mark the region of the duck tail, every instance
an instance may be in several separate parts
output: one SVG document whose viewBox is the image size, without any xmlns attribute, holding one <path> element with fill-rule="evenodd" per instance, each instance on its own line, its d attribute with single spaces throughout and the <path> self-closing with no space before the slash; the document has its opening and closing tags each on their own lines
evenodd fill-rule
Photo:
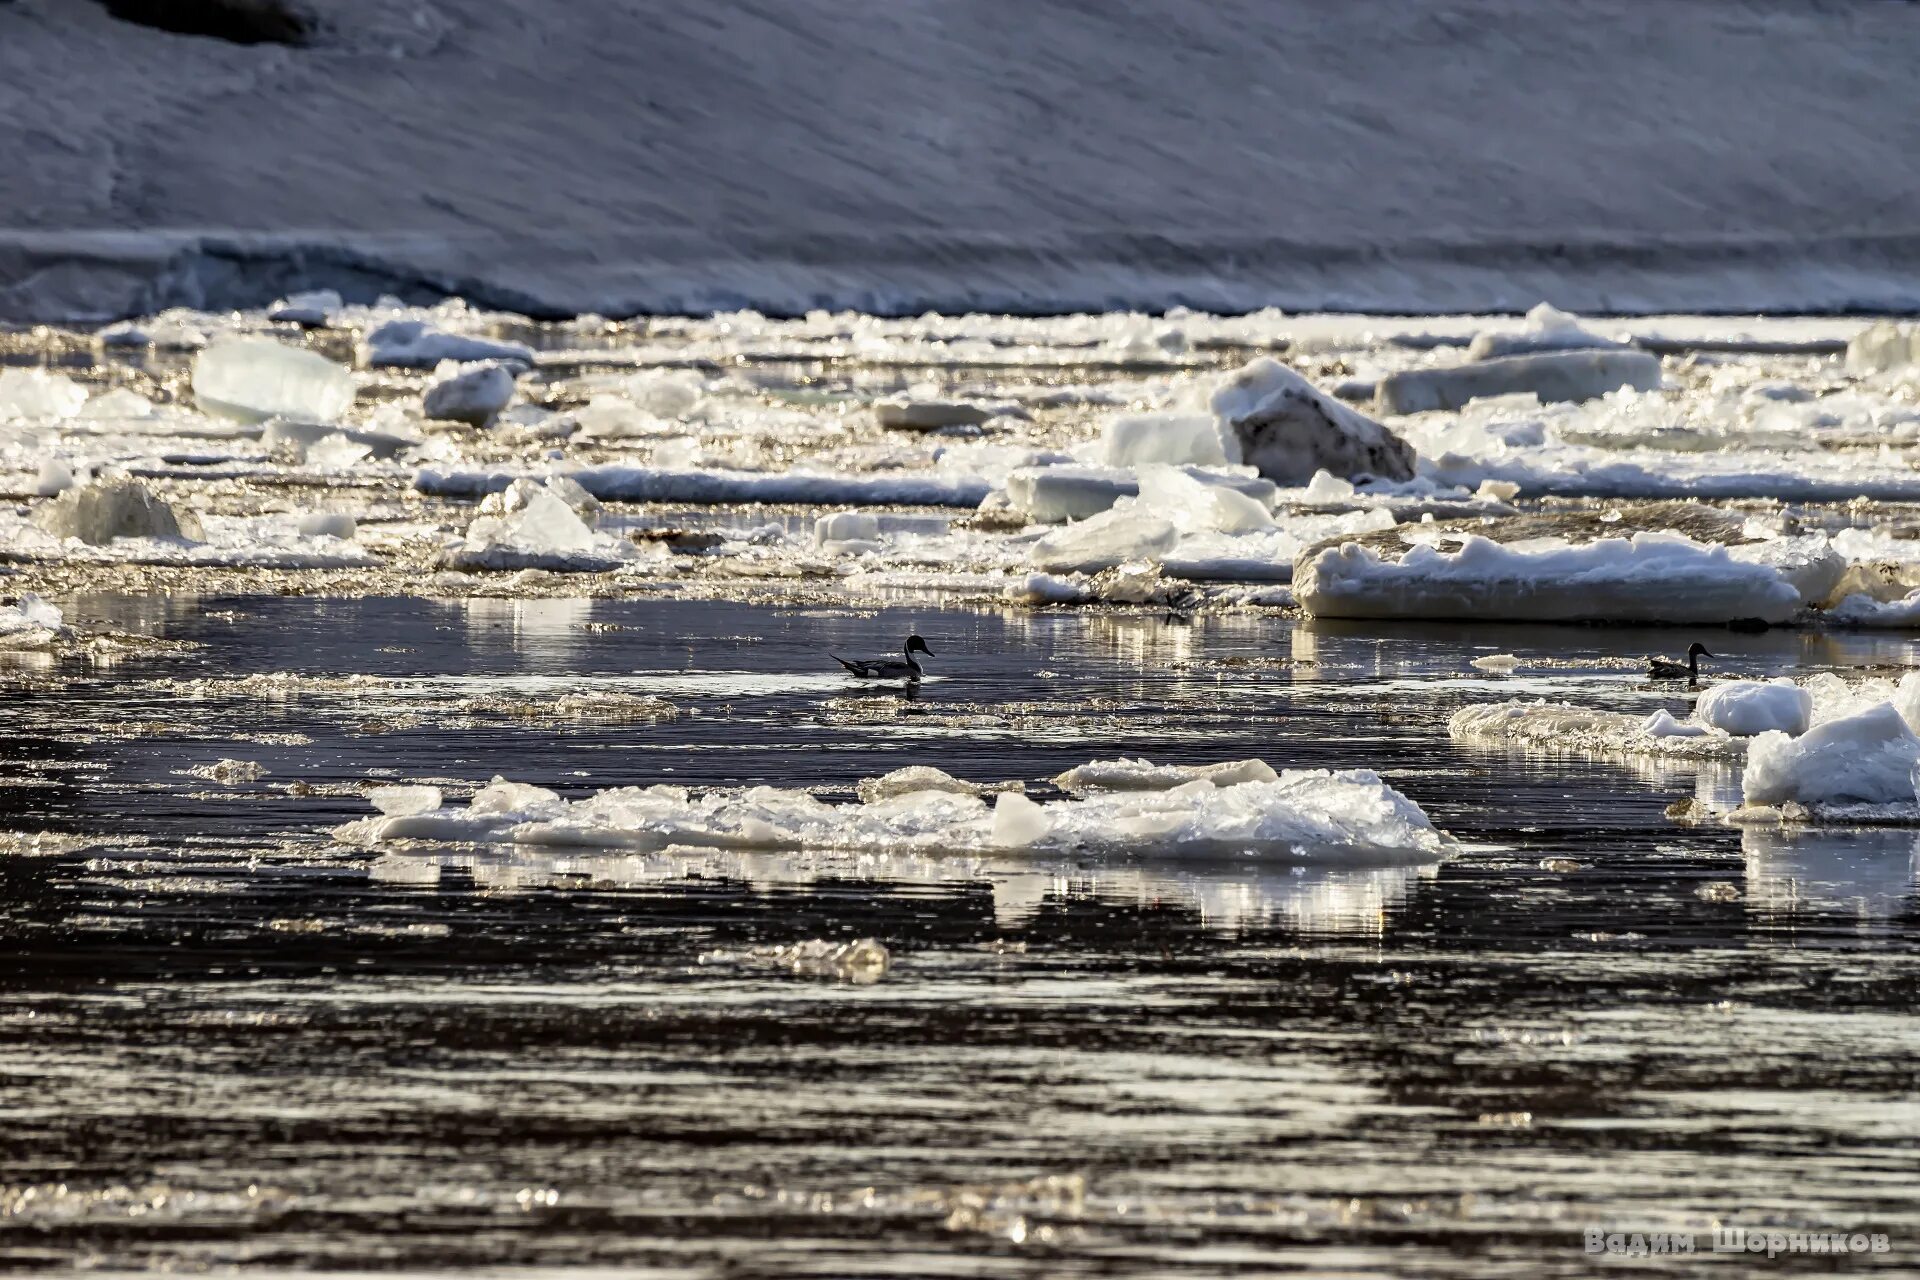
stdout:
<svg viewBox="0 0 1920 1280">
<path fill-rule="evenodd" d="M 859 666 L 855 663 L 840 657 L 838 655 L 830 653 L 829 656 L 849 671 L 858 674 L 860 670 Z"/>
</svg>

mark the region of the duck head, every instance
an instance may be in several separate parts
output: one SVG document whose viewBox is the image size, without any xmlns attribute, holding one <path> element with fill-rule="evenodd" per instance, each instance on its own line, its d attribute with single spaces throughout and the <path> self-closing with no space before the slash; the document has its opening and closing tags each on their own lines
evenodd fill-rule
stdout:
<svg viewBox="0 0 1920 1280">
<path fill-rule="evenodd" d="M 1701 657 L 1715 657 L 1700 642 L 1693 642 L 1686 653 L 1690 661 L 1696 661 Z"/>
<path fill-rule="evenodd" d="M 930 657 L 935 656 L 924 640 L 916 634 L 911 634 L 905 644 L 905 652 L 909 655 L 919 652 L 925 654 Z"/>
</svg>

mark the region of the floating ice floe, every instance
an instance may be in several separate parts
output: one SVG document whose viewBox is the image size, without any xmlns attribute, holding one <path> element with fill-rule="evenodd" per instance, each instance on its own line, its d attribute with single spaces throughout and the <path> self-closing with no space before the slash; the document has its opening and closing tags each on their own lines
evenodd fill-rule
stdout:
<svg viewBox="0 0 1920 1280">
<path fill-rule="evenodd" d="M 988 422 L 995 414 L 990 408 L 965 401 L 925 399 L 894 398 L 877 401 L 873 407 L 876 422 L 883 428 L 929 431 L 952 427 L 976 426 Z"/>
<path fill-rule="evenodd" d="M 1112 468 L 1131 468 L 1153 464 L 1189 464 L 1199 466 L 1222 466 L 1239 463 L 1237 440 L 1224 431 L 1219 418 L 1205 414 L 1152 413 L 1120 415 L 1107 421 L 1093 451 L 1099 463 Z"/>
<path fill-rule="evenodd" d="M 1229 377 L 1214 392 L 1210 404 L 1240 460 L 1279 485 L 1305 485 L 1319 470 L 1347 478 L 1367 476 L 1390 481 L 1406 481 L 1414 477 L 1414 452 L 1408 444 L 1385 427 L 1318 390 L 1301 375 L 1270 357 L 1259 358 Z"/>
<path fill-rule="evenodd" d="M 337 470 L 347 468 L 364 459 L 390 459 L 421 443 L 416 439 L 375 430 L 350 428 L 329 424 L 275 418 L 266 422 L 261 429 L 261 443 L 279 460 Z"/>
<path fill-rule="evenodd" d="M 1375 408 L 1380 412 L 1399 415 L 1462 408 L 1473 400 L 1531 392 L 1541 403 L 1590 400 L 1625 387 L 1651 391 L 1661 387 L 1660 359 L 1648 353 L 1631 350 L 1592 350 L 1588 351 L 1550 351 L 1527 355 L 1516 355 L 1458 365 L 1399 371 L 1381 378 L 1375 388 Z"/>
<path fill-rule="evenodd" d="M 1478 704 L 1460 708 L 1449 718 L 1448 734 L 1455 739 L 1505 743 L 1553 753 L 1598 756 L 1645 756 L 1705 760 L 1737 760 L 1746 753 L 1747 743 L 1713 727 L 1679 721 L 1665 710 L 1642 716 L 1540 700 L 1515 700 L 1496 704 Z"/>
<path fill-rule="evenodd" d="M 223 338 L 202 349 L 195 358 L 190 379 L 195 399 L 203 412 L 250 423 L 276 417 L 331 424 L 343 415 L 356 398 L 356 384 L 351 372 L 316 353 L 263 338 Z"/>
<path fill-rule="evenodd" d="M 1475 336 L 1467 351 L 1469 360 L 1479 361 L 1510 356 L 1553 351 L 1624 348 L 1625 344 L 1593 332 L 1582 325 L 1578 317 L 1542 302 L 1527 313 L 1524 328 L 1517 331 L 1485 331 Z"/>
<path fill-rule="evenodd" d="M 466 364 L 451 364 L 437 368 L 434 379 L 422 394 L 422 413 L 430 420 L 455 421 L 483 427 L 512 400 L 516 383 L 514 369 L 496 360 Z"/>
<path fill-rule="evenodd" d="M 386 321 L 366 333 L 356 348 L 361 365 L 371 367 L 432 369 L 444 362 L 502 361 L 529 368 L 534 362 L 532 350 L 522 344 L 451 333 L 420 319 L 403 318 Z"/>
<path fill-rule="evenodd" d="M 1629 539 L 1602 539 L 1575 547 L 1563 543 L 1503 545 L 1467 534 L 1452 551 L 1421 544 L 1394 558 L 1352 542 L 1314 552 L 1295 567 L 1294 586 L 1301 607 L 1313 617 L 1471 619 L 1484 622 L 1509 621 L 1715 623 L 1752 620 L 1777 624 L 1791 619 L 1808 601 L 1794 581 L 1800 562 L 1766 564 L 1758 553 L 1742 559 L 1726 546 L 1702 544 L 1681 536 L 1642 532 Z"/>
<path fill-rule="evenodd" d="M 870 513 L 855 511 L 842 511 L 819 517 L 814 522 L 814 539 L 817 545 L 844 553 L 878 548 L 881 530 L 879 518 Z"/>
<path fill-rule="evenodd" d="M 73 417 L 88 400 L 86 388 L 64 375 L 38 369 L 0 368 L 0 421 L 56 421 Z"/>
<path fill-rule="evenodd" d="M 571 803 L 551 791 L 497 779 L 465 806 L 366 818 L 335 830 L 346 843 L 376 846 L 401 841 L 448 841 L 652 851 L 669 849 L 780 850 L 815 849 L 886 855 L 1024 852 L 1235 858 L 1365 865 L 1412 865 L 1440 861 L 1455 848 L 1415 804 L 1369 771 L 1287 771 L 1265 779 L 1216 784 L 1201 777 L 1161 790 L 1110 792 L 1038 805 L 1015 792 L 1001 792 L 991 806 L 983 797 L 944 789 L 911 791 L 864 803 L 832 806 L 805 792 L 763 787 L 713 790 L 698 795 L 678 787 L 617 788 Z"/>
<path fill-rule="evenodd" d="M 0 605 L 0 650 L 45 649 L 71 634 L 60 609 L 36 594 L 23 594 L 13 605 Z"/>
<path fill-rule="evenodd" d="M 1152 791 L 1169 790 L 1198 780 L 1218 786 L 1234 785 L 1245 782 L 1272 782 L 1279 776 L 1266 762 L 1256 758 L 1194 766 L 1158 765 L 1145 758 L 1119 758 L 1091 762 L 1066 771 L 1053 779 L 1055 785 L 1067 792 L 1128 791 Z"/>
</svg>

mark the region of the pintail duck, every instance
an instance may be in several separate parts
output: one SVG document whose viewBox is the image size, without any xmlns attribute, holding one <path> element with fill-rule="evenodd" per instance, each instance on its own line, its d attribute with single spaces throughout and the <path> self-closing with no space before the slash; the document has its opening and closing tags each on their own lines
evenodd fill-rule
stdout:
<svg viewBox="0 0 1920 1280">
<path fill-rule="evenodd" d="M 862 678 L 920 680 L 924 671 L 914 656 L 916 652 L 932 657 L 933 652 L 919 635 L 913 634 L 908 637 L 904 646 L 904 658 L 882 658 L 859 660 L 849 660 L 830 654 L 852 675 Z"/>
<path fill-rule="evenodd" d="M 1699 675 L 1698 661 L 1702 657 L 1716 657 L 1696 641 L 1687 650 L 1686 661 L 1682 662 L 1659 657 L 1649 657 L 1647 670 L 1650 678 L 1663 680 L 1684 678 L 1692 682 L 1697 682 Z"/>
</svg>

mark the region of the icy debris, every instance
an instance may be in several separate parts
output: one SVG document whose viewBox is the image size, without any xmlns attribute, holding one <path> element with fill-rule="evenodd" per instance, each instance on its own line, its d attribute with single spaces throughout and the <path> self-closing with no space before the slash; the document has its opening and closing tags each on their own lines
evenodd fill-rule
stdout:
<svg viewBox="0 0 1920 1280">
<path fill-rule="evenodd" d="M 328 324 L 330 317 L 344 308 L 344 301 L 338 292 L 328 289 L 294 293 L 272 304 L 267 311 L 267 317 L 270 321 L 295 324 L 305 327 L 322 327 Z"/>
<path fill-rule="evenodd" d="M 1255 468 L 1259 474 L 1281 485 L 1304 485 L 1320 470 L 1348 478 L 1367 476 L 1398 482 L 1414 478 L 1414 449 L 1382 425 L 1319 391 L 1302 376 L 1269 356 L 1250 363 L 1219 385 L 1210 403 L 1241 461 Z"/>
<path fill-rule="evenodd" d="M 303 449 L 303 460 L 306 465 L 320 471 L 335 472 L 350 470 L 373 455 L 373 447 L 347 433 L 335 432 L 321 438 Z"/>
<path fill-rule="evenodd" d="M 1116 468 L 1074 465 L 1051 465 L 1016 468 L 1006 476 L 1006 497 L 1008 508 L 1034 523 L 1051 524 L 1083 519 L 1105 512 L 1122 499 L 1139 495 L 1142 486 L 1137 472 Z M 1249 467 L 1204 468 L 1184 465 L 1166 468 L 1204 485 L 1231 488 L 1267 508 L 1279 492 L 1271 481 L 1256 477 Z"/>
<path fill-rule="evenodd" d="M 603 510 L 602 504 L 573 479 L 564 475 L 554 475 L 541 480 L 526 478 L 516 480 L 504 489 L 483 499 L 478 508 L 480 515 L 505 516 L 524 509 L 543 493 L 559 498 L 588 526 L 596 525 Z"/>
<path fill-rule="evenodd" d="M 1155 463 L 1221 466 L 1241 461 L 1237 456 L 1229 456 L 1228 443 L 1218 419 L 1204 414 L 1153 413 L 1118 416 L 1107 422 L 1097 443 L 1099 461 L 1112 468 L 1132 468 Z"/>
<path fill-rule="evenodd" d="M 183 772 L 189 775 L 225 785 L 242 785 L 256 781 L 267 775 L 268 771 L 257 762 L 226 758 L 213 763 L 191 767 Z"/>
<path fill-rule="evenodd" d="M 935 791 L 967 795 L 982 795 L 1011 791 L 1024 791 L 1024 784 L 1014 781 L 985 784 L 969 782 L 930 766 L 918 765 L 903 767 L 876 778 L 863 779 L 856 787 L 856 792 L 863 803 L 870 803 L 916 792 Z"/>
<path fill-rule="evenodd" d="M 1752 741 L 1742 782 L 1744 799 L 1749 805 L 1862 803 L 1889 804 L 1915 801 L 1914 768 L 1920 761 L 1920 740 L 1894 705 L 1882 703 L 1850 716 L 1828 721 L 1795 738 L 1783 732 L 1767 732 Z"/>
<path fill-rule="evenodd" d="M 36 594 L 26 593 L 13 605 L 0 605 L 0 650 L 45 649 L 71 634 L 60 609 Z"/>
<path fill-rule="evenodd" d="M 1096 572 L 1114 567 L 1128 561 L 1158 556 L 1172 549 L 1179 540 L 1179 532 L 1170 521 L 1148 513 L 1127 499 L 1125 504 L 1047 534 L 1033 544 L 1028 555 L 1036 568 L 1049 572 Z"/>
<path fill-rule="evenodd" d="M 374 788 L 367 793 L 368 800 L 383 816 L 402 817 L 431 812 L 440 808 L 444 802 L 441 788 L 429 785 L 389 785 Z"/>
<path fill-rule="evenodd" d="M 376 845 L 399 840 L 430 840 L 654 851 L 670 849 L 833 850 L 869 855 L 978 854 L 1015 847 L 1042 853 L 1261 857 L 1282 862 L 1414 865 L 1439 861 L 1454 852 L 1454 843 L 1411 801 L 1368 771 L 1287 771 L 1267 779 L 1248 768 L 1245 781 L 1213 782 L 1201 777 L 1162 790 L 1113 792 L 1037 805 L 1005 792 L 991 806 L 980 796 L 920 790 L 864 804 L 830 805 L 805 792 L 762 787 L 714 790 L 698 795 L 670 786 L 616 788 L 570 803 L 543 789 L 496 780 L 466 807 L 363 819 L 335 830 L 345 843 Z"/>
<path fill-rule="evenodd" d="M 1595 350 L 1517 355 L 1447 367 L 1402 370 L 1381 378 L 1376 388 L 1375 411 L 1391 414 L 1408 414 L 1439 410 L 1457 410 L 1477 399 L 1531 392 L 1543 403 L 1588 401 L 1627 386 L 1640 391 L 1654 391 L 1661 387 L 1660 359 L 1640 350 L 1600 351 Z"/>
<path fill-rule="evenodd" d="M 1171 789 L 1202 780 L 1216 786 L 1228 786 L 1248 782 L 1271 782 L 1279 775 L 1261 759 L 1251 759 L 1194 766 L 1157 765 L 1145 758 L 1119 758 L 1111 760 L 1094 761 L 1067 771 L 1052 779 L 1057 787 L 1069 792 L 1114 791 L 1154 791 Z"/>
<path fill-rule="evenodd" d="M 302 515 L 297 519 L 296 528 L 302 537 L 330 537 L 345 540 L 355 539 L 357 532 L 357 523 L 353 514 L 334 512 L 313 512 Z"/>
<path fill-rule="evenodd" d="M 443 557 L 445 567 L 460 569 L 543 569 L 559 571 L 597 571 L 613 568 L 636 557 L 632 544 L 595 531 L 568 500 L 569 496 L 595 501 L 562 476 L 537 485 L 522 479 L 503 493 L 489 497 L 469 526 L 464 543 Z"/>
<path fill-rule="evenodd" d="M 87 401 L 88 393 L 80 384 L 61 374 L 30 368 L 0 368 L 0 421 L 47 420 L 62 420 L 73 417 Z"/>
<path fill-rule="evenodd" d="M 1686 726 L 1664 711 L 1645 717 L 1541 700 L 1513 700 L 1501 703 L 1472 705 L 1460 708 L 1449 718 L 1448 733 L 1454 739 L 1492 741 L 1527 747 L 1546 752 L 1591 755 L 1636 755 L 1699 759 L 1738 759 L 1745 750 L 1745 742 L 1706 726 Z"/>
<path fill-rule="evenodd" d="M 884 428 L 928 431 L 957 426 L 975 426 L 989 421 L 994 415 L 989 409 L 973 403 L 942 400 L 894 398 L 874 402 L 874 412 L 877 423 Z"/>
<path fill-rule="evenodd" d="M 1698 724 L 1717 728 L 1735 736 L 1751 736 L 1770 731 L 1778 731 L 1795 736 L 1805 733 L 1810 725 L 1813 709 L 1813 694 L 1786 678 L 1778 678 L 1771 681 L 1730 681 L 1711 684 L 1696 701 L 1692 717 Z"/>
<path fill-rule="evenodd" d="M 436 369 L 435 379 L 422 395 L 422 411 L 427 419 L 461 422 L 478 427 L 487 425 L 512 399 L 516 383 L 513 368 L 498 362 L 480 362 L 468 364 L 453 364 Z"/>
<path fill-rule="evenodd" d="M 825 978 L 863 985 L 879 981 L 890 968 L 891 956 L 887 948 L 876 939 L 864 938 L 850 941 L 812 939 L 786 945 L 753 947 L 744 949 L 718 949 L 701 954 L 698 963 L 766 966 L 788 971 L 796 976 Z"/>
<path fill-rule="evenodd" d="M 113 387 L 92 396 L 81 407 L 76 417 L 91 422 L 114 421 L 144 421 L 155 417 L 156 405 L 144 396 L 126 387 Z"/>
<path fill-rule="evenodd" d="M 706 387 L 705 380 L 696 371 L 683 369 L 658 371 L 636 374 L 626 382 L 627 391 L 635 405 L 658 420 L 684 420 L 693 416 L 703 403 Z"/>
<path fill-rule="evenodd" d="M 1889 321 L 1881 321 L 1864 330 L 1848 341 L 1845 362 L 1849 374 L 1862 375 L 1894 371 L 1920 362 L 1920 329 L 1897 325 Z"/>
<path fill-rule="evenodd" d="M 61 459 L 49 458 L 42 462 L 36 476 L 35 493 L 41 497 L 53 497 L 74 486 L 75 478 L 70 468 Z"/>
<path fill-rule="evenodd" d="M 1303 491 L 1303 499 L 1310 504 L 1328 504 L 1352 501 L 1357 491 L 1353 484 L 1324 470 L 1315 472 Z"/>
<path fill-rule="evenodd" d="M 817 545 L 849 552 L 879 547 L 880 519 L 869 513 L 849 510 L 817 517 L 814 524 L 814 539 Z"/>
<path fill-rule="evenodd" d="M 1005 588 L 1003 595 L 1007 602 L 1031 606 L 1084 603 L 1093 596 L 1085 580 L 1042 573 L 1032 573 L 1016 579 Z"/>
<path fill-rule="evenodd" d="M 1766 538 L 1762 541 L 1729 546 L 1728 553 L 1735 561 L 1774 569 L 1798 592 L 1803 602 L 1812 605 L 1827 602 L 1840 584 L 1847 570 L 1847 561 L 1834 547 L 1826 534 Z"/>
<path fill-rule="evenodd" d="M 1296 564 L 1293 584 L 1301 607 L 1312 617 L 1466 619 L 1485 621 L 1724 623 L 1735 621 L 1786 622 L 1806 601 L 1781 567 L 1736 559 L 1725 546 L 1701 544 L 1677 535 L 1640 533 L 1629 539 L 1608 538 L 1573 547 L 1554 540 L 1543 546 L 1504 546 L 1474 535 L 1461 536 L 1456 550 L 1420 544 L 1396 558 L 1386 558 L 1356 542 L 1325 548 Z"/>
<path fill-rule="evenodd" d="M 33 524 L 57 538 L 74 538 L 90 545 L 104 545 L 118 538 L 142 538 L 197 539 L 202 535 L 198 522 L 190 516 L 183 522 L 165 501 L 153 495 L 141 483 L 123 477 L 95 481 L 82 487 L 69 488 L 34 512 Z"/>
<path fill-rule="evenodd" d="M 504 361 L 529 369 L 535 363 L 531 349 L 521 344 L 450 333 L 420 319 L 394 319 L 381 324 L 364 335 L 357 347 L 358 359 L 363 366 L 432 369 L 444 362 Z"/>
<path fill-rule="evenodd" d="M 1469 665 L 1478 670 L 1504 675 L 1512 674 L 1521 664 L 1520 659 L 1512 654 L 1494 654 L 1472 659 Z"/>
<path fill-rule="evenodd" d="M 1650 738 L 1700 738 L 1713 736 L 1710 726 L 1678 720 L 1665 708 L 1654 712 L 1642 722 L 1639 732 Z"/>
<path fill-rule="evenodd" d="M 382 431 L 341 427 L 330 424 L 275 418 L 264 423 L 261 435 L 262 443 L 279 459 L 298 464 L 310 461 L 310 451 L 326 442 L 322 456 L 337 459 L 345 454 L 349 445 L 361 447 L 355 458 L 390 459 L 420 443 L 416 440 Z"/>
<path fill-rule="evenodd" d="M 1623 348 L 1625 344 L 1592 332 L 1581 325 L 1579 318 L 1543 302 L 1527 313 L 1525 329 L 1519 331 L 1501 332 L 1491 331 L 1479 333 L 1468 347 L 1468 358 L 1475 361 L 1518 355 L 1552 351 Z"/>
<path fill-rule="evenodd" d="M 356 385 L 351 372 L 313 352 L 262 338 L 223 338 L 202 349 L 195 357 L 190 381 L 198 407 L 206 413 L 251 423 L 277 417 L 329 424 L 342 416 L 355 400 Z"/>
<path fill-rule="evenodd" d="M 1192 472 L 1167 465 L 1143 465 L 1138 471 L 1138 505 L 1170 520 L 1183 533 L 1208 531 L 1237 534 L 1273 529 L 1275 522 L 1269 507 L 1228 484 L 1215 483 Z"/>
</svg>

